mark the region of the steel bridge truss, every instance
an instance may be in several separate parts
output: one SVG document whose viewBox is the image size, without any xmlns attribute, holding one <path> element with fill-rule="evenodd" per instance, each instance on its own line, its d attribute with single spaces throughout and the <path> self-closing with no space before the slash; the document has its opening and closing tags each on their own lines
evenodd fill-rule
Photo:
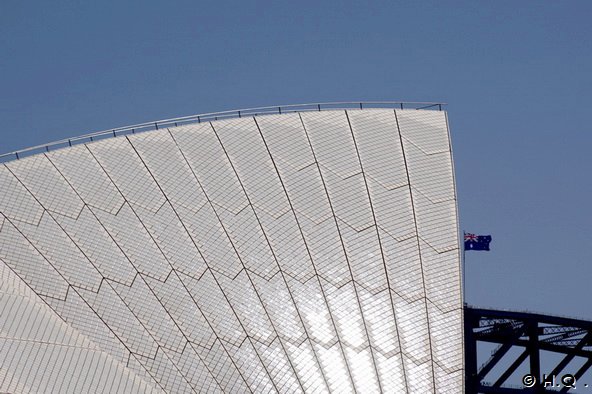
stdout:
<svg viewBox="0 0 592 394">
<path fill-rule="evenodd" d="M 472 308 L 465 306 L 464 316 L 466 379 L 466 393 L 471 394 L 475 393 L 574 392 L 585 387 L 592 392 L 592 381 L 584 386 L 578 381 L 592 365 L 592 322 L 574 319 L 537 314 Z M 478 366 L 478 342 L 498 345 L 486 362 Z M 541 371 L 541 355 L 549 351 L 563 356 L 549 371 Z M 519 377 L 522 387 L 516 385 L 511 386 L 507 383 L 512 376 L 527 359 L 530 378 Z M 513 348 L 520 348 L 520 354 L 516 359 L 508 352 Z M 497 373 L 493 374 L 494 367 Z"/>
</svg>

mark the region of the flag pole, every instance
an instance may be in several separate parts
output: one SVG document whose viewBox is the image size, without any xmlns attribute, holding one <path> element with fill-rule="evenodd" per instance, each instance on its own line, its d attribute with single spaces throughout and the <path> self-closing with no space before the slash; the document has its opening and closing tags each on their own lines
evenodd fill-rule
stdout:
<svg viewBox="0 0 592 394">
<path fill-rule="evenodd" d="M 465 254 L 466 252 L 464 240 L 466 234 L 463 229 L 463 238 L 461 243 L 462 251 L 463 249 L 462 258 L 462 268 L 463 272 L 462 277 L 462 283 L 463 289 L 462 287 L 463 295 L 463 303 L 466 304 L 466 273 Z"/>
</svg>

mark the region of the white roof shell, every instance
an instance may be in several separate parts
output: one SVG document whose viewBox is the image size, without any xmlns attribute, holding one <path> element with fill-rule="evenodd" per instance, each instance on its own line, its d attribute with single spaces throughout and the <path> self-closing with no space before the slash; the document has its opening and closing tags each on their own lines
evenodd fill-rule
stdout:
<svg viewBox="0 0 592 394">
<path fill-rule="evenodd" d="M 350 109 L 248 117 L 175 127 L 99 141 L 0 164 L 0 392 L 262 392 L 457 393 L 463 391 L 462 307 L 456 195 L 447 120 L 445 111 L 376 109 Z"/>
</svg>

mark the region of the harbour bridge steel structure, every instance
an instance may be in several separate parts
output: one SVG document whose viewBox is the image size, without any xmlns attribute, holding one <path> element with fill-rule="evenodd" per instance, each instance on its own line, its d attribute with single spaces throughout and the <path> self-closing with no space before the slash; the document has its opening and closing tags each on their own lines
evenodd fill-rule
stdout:
<svg viewBox="0 0 592 394">
<path fill-rule="evenodd" d="M 578 381 L 592 366 L 592 322 L 583 320 L 532 313 L 474 308 L 465 305 L 464 313 L 466 386 L 466 394 L 486 393 L 507 394 L 530 392 L 534 393 L 553 392 L 574 392 L 579 388 Z M 498 345 L 486 362 L 478 367 L 478 343 L 486 343 Z M 551 352 L 563 356 L 548 372 L 541 369 L 541 360 L 543 352 Z M 506 384 L 522 365 L 526 365 L 529 377 L 523 378 L 522 387 L 510 387 Z M 511 357 L 512 348 L 520 348 L 518 357 Z M 494 375 L 493 371 L 497 366 L 498 373 Z"/>
</svg>

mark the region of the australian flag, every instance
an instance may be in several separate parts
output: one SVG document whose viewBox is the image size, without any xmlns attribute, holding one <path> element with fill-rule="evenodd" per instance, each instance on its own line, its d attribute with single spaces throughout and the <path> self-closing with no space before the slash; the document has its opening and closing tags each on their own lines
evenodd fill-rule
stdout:
<svg viewBox="0 0 592 394">
<path fill-rule="evenodd" d="M 480 250 L 488 251 L 490 250 L 489 245 L 492 239 L 491 235 L 477 235 L 469 233 L 464 233 L 464 250 L 473 250 L 482 251 Z"/>
</svg>

